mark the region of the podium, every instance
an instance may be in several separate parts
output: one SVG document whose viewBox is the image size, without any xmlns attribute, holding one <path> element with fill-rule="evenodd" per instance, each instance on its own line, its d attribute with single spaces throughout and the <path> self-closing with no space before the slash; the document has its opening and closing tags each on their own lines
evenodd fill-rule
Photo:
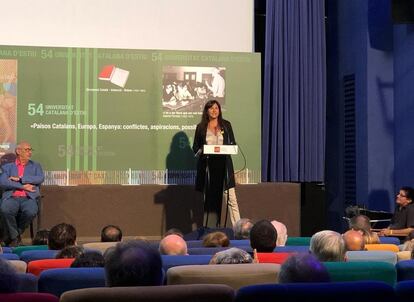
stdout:
<svg viewBox="0 0 414 302">
<path fill-rule="evenodd" d="M 226 160 L 225 156 L 238 154 L 238 145 L 203 145 L 203 154 L 206 159 L 206 175 L 204 189 L 204 221 L 205 219 L 204 227 L 209 227 L 208 222 L 210 212 L 217 215 L 216 219 L 216 225 L 212 227 L 220 227 L 221 217 L 221 210 L 224 190 L 223 189 L 226 185 L 228 181 L 228 174 Z M 214 167 L 209 166 L 213 163 L 209 161 L 216 161 L 223 155 L 224 171 L 224 175 L 221 175 L 214 171 Z M 227 193 L 226 208 L 226 213 L 224 227 L 226 226 L 228 209 L 229 195 Z M 216 179 L 220 179 L 218 183 Z"/>
<path fill-rule="evenodd" d="M 204 145 L 203 148 L 203 153 L 207 155 L 237 155 L 238 153 L 238 146 L 236 145 Z"/>
</svg>

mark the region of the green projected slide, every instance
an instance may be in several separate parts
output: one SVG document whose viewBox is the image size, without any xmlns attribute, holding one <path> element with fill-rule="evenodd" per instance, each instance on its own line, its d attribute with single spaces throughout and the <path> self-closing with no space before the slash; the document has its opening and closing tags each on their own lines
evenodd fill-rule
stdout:
<svg viewBox="0 0 414 302">
<path fill-rule="evenodd" d="M 191 149 L 195 128 L 200 119 L 205 102 L 216 98 L 222 105 L 223 117 L 232 123 L 237 143 L 243 153 L 233 156 L 237 180 L 242 183 L 260 182 L 261 155 L 261 130 L 260 54 L 241 53 L 140 50 L 0 46 L 0 157 L 13 152 L 17 141 L 24 140 L 30 141 L 35 151 L 32 158 L 41 163 L 46 172 L 46 184 L 72 185 L 82 184 L 190 184 L 194 182 L 196 160 Z"/>
</svg>

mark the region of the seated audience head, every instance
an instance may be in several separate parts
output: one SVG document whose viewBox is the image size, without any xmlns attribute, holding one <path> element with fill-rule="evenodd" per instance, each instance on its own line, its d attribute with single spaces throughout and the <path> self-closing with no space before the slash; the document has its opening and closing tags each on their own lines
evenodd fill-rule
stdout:
<svg viewBox="0 0 414 302">
<path fill-rule="evenodd" d="M 0 258 L 0 293 L 13 293 L 17 291 L 18 287 L 18 279 L 17 274 L 15 270 L 12 266 L 7 260 Z"/>
<path fill-rule="evenodd" d="M 360 231 L 357 231 L 352 229 L 350 230 L 349 230 L 343 234 L 343 238 L 345 243 L 346 250 L 349 251 L 356 251 L 365 250 L 365 243 L 364 238 Z"/>
<path fill-rule="evenodd" d="M 161 285 L 163 281 L 162 261 L 159 252 L 151 246 L 148 242 L 140 240 L 122 242 L 116 245 L 116 247 L 106 254 L 105 263 L 105 269 L 107 286 L 113 287 L 120 286 L 152 286 Z"/>
<path fill-rule="evenodd" d="M 371 231 L 371 224 L 370 219 L 368 216 L 360 214 L 361 215 L 356 215 L 351 218 L 350 221 L 350 229 L 356 230 L 361 232 L 364 238 L 365 244 L 376 244 L 380 243 L 378 235 L 374 232 Z"/>
<path fill-rule="evenodd" d="M 250 232 L 250 241 L 251 247 L 259 253 L 264 252 L 264 253 L 268 252 L 272 252 L 276 246 L 277 237 L 277 232 L 273 225 L 267 220 L 261 220 L 256 222 L 252 228 Z"/>
<path fill-rule="evenodd" d="M 248 239 L 250 238 L 250 231 L 253 226 L 253 224 L 251 220 L 247 218 L 242 218 L 238 220 L 233 227 L 234 234 L 234 238 L 237 240 Z"/>
<path fill-rule="evenodd" d="M 83 252 L 83 248 L 79 246 L 73 245 L 71 246 L 67 246 L 65 247 L 57 253 L 55 258 L 57 259 L 66 258 L 75 258 L 82 254 Z"/>
<path fill-rule="evenodd" d="M 245 251 L 241 249 L 237 248 L 233 248 L 227 249 L 223 251 L 217 252 L 211 259 L 209 263 L 210 264 L 237 264 L 252 263 L 253 259 L 250 254 Z"/>
<path fill-rule="evenodd" d="M 163 238 L 169 235 L 177 235 L 183 238 L 184 236 L 184 235 L 181 230 L 180 230 L 176 228 L 172 228 L 168 230 L 164 233 Z"/>
<path fill-rule="evenodd" d="M 100 253 L 96 251 L 86 251 L 75 258 L 74 262 L 71 265 L 72 268 L 87 267 L 104 267 L 105 262 L 104 260 L 104 256 Z"/>
<path fill-rule="evenodd" d="M 310 251 L 317 257 L 319 261 L 344 261 L 346 249 L 345 248 L 345 243 L 341 235 L 334 231 L 329 230 L 325 230 L 316 233 L 311 237 L 310 246 Z"/>
<path fill-rule="evenodd" d="M 314 255 L 306 253 L 301 253 L 299 254 L 295 254 L 289 257 L 281 266 L 279 277 L 279 283 L 311 282 L 330 282 L 330 276 L 326 268 Z"/>
<path fill-rule="evenodd" d="M 48 238 L 50 231 L 47 229 L 42 229 L 37 231 L 32 241 L 32 245 L 47 245 L 48 243 Z"/>
<path fill-rule="evenodd" d="M 286 225 L 276 220 L 274 220 L 270 222 L 272 223 L 272 224 L 275 228 L 277 232 L 277 235 L 276 246 L 285 246 L 288 237 Z"/>
<path fill-rule="evenodd" d="M 414 249 L 414 239 L 408 241 L 407 242 L 406 240 L 400 249 L 402 251 L 413 251 Z"/>
<path fill-rule="evenodd" d="M 225 233 L 218 231 L 207 234 L 207 235 L 204 236 L 203 241 L 203 246 L 206 247 L 228 247 L 230 243 L 230 241 L 228 237 Z"/>
<path fill-rule="evenodd" d="M 188 254 L 187 249 L 187 245 L 183 238 L 178 235 L 171 234 L 163 238 L 160 242 L 159 246 L 159 250 L 162 255 L 186 255 Z"/>
<path fill-rule="evenodd" d="M 121 229 L 117 226 L 113 225 L 108 225 L 104 227 L 101 232 L 101 242 L 120 242 L 122 239 L 122 233 Z"/>
<path fill-rule="evenodd" d="M 48 243 L 49 249 L 54 250 L 60 250 L 67 246 L 75 245 L 76 243 L 76 230 L 74 226 L 70 224 L 62 223 L 61 224 L 55 225 L 50 231 L 48 238 Z"/>
</svg>

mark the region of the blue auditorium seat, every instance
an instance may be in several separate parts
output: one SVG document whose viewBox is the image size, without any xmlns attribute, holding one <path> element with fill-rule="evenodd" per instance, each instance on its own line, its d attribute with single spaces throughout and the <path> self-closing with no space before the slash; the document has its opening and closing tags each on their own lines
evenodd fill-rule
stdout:
<svg viewBox="0 0 414 302">
<path fill-rule="evenodd" d="M 28 273 L 18 273 L 17 275 L 18 283 L 17 292 L 37 292 L 38 290 L 38 279 L 35 275 Z"/>
<path fill-rule="evenodd" d="M 397 281 L 414 280 L 414 260 L 402 260 L 404 261 L 400 261 L 396 264 L 397 276 Z"/>
<path fill-rule="evenodd" d="M 50 293 L 59 297 L 63 293 L 70 290 L 97 287 L 105 287 L 105 273 L 104 268 L 99 267 L 99 268 L 94 267 L 92 268 L 74 268 L 52 269 L 44 271 L 39 275 L 38 286 L 39 292 Z"/>
<path fill-rule="evenodd" d="M 208 264 L 212 256 L 210 255 L 162 255 L 162 258 L 163 268 L 165 272 L 170 268 L 172 267 L 186 265 L 197 265 Z"/>
<path fill-rule="evenodd" d="M 290 302 L 316 301 L 321 302 L 339 302 L 362 301 L 388 302 L 395 301 L 395 293 L 393 287 L 385 283 L 377 281 L 356 281 L 354 282 L 337 282 L 315 283 L 301 283 L 279 284 L 264 284 L 248 286 L 240 288 L 237 292 L 235 302 L 273 302 L 277 301 Z"/>
<path fill-rule="evenodd" d="M 15 254 L 11 253 L 3 253 L 5 254 L 0 254 L 0 258 L 8 260 L 20 260 L 19 256 Z"/>
<path fill-rule="evenodd" d="M 25 251 L 21 254 L 20 259 L 28 263 L 28 262 L 36 260 L 49 259 L 54 259 L 59 251 L 57 250 L 31 250 L 29 251 Z"/>
</svg>

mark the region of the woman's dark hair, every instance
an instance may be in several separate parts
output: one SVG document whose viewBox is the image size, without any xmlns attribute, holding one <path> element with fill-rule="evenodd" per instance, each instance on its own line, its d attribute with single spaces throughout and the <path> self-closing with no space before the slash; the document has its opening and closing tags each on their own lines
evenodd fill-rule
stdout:
<svg viewBox="0 0 414 302">
<path fill-rule="evenodd" d="M 43 230 L 38 230 L 35 235 L 35 236 L 32 241 L 32 245 L 46 245 L 48 244 L 48 240 L 49 232 L 51 232 L 47 229 L 41 229 Z"/>
<path fill-rule="evenodd" d="M 220 103 L 216 100 L 209 100 L 205 105 L 203 111 L 201 121 L 200 123 L 203 128 L 207 128 L 209 120 L 208 110 L 215 104 L 219 107 L 218 124 L 219 125 L 221 129 L 223 127 L 223 123 L 222 112 Z"/>
</svg>

